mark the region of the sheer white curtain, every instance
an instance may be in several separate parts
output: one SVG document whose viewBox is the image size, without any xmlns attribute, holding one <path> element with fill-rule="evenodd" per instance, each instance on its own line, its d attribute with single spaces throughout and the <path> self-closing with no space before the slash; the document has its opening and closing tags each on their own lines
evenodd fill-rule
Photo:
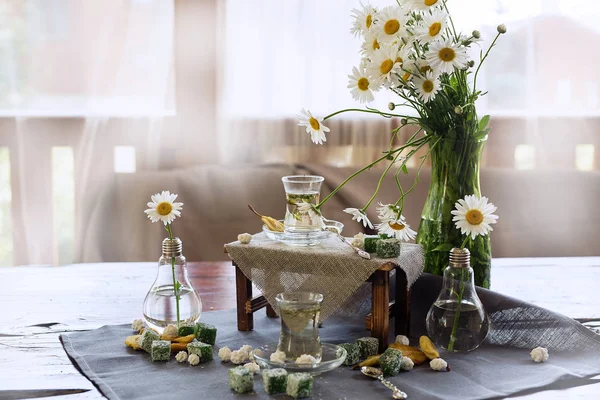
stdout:
<svg viewBox="0 0 600 400">
<path fill-rule="evenodd" d="M 128 173 L 140 168 L 158 168 L 163 120 L 175 112 L 173 59 L 174 2 L 166 0 L 119 0 L 82 2 L 77 0 L 11 0 L 3 2 L 0 11 L 0 147 L 8 151 L 10 182 L 3 181 L 0 190 L 9 194 L 11 235 L 4 230 L 2 240 L 13 243 L 1 256 L 12 264 L 53 264 L 70 262 L 79 258 L 74 249 L 80 241 L 85 241 L 87 224 L 96 204 L 116 172 Z"/>
<path fill-rule="evenodd" d="M 225 5 L 225 38 L 220 115 L 223 121 L 221 148 L 224 159 L 231 162 L 243 160 L 260 161 L 278 160 L 320 162 L 335 164 L 360 164 L 382 149 L 393 121 L 346 115 L 333 121 L 327 144 L 321 148 L 313 147 L 303 131 L 295 126 L 295 114 L 304 106 L 320 115 L 356 105 L 346 88 L 348 74 L 358 62 L 360 43 L 350 33 L 350 9 L 361 6 L 358 0 L 321 1 L 317 0 L 226 0 Z M 481 47 L 486 49 L 500 22 L 508 25 L 508 34 L 502 37 L 483 70 L 483 86 L 490 92 L 478 105 L 480 114 L 492 114 L 492 130 L 484 159 L 486 165 L 527 169 L 552 167 L 590 169 L 600 169 L 600 101 L 600 57 L 592 50 L 600 47 L 600 3 L 568 0 L 449 0 L 448 5 L 458 28 L 467 34 L 476 28 L 482 32 L 484 40 Z M 389 93 L 380 91 L 373 106 L 385 109 L 390 98 Z M 393 4 L 394 0 L 370 0 L 377 7 Z"/>
</svg>

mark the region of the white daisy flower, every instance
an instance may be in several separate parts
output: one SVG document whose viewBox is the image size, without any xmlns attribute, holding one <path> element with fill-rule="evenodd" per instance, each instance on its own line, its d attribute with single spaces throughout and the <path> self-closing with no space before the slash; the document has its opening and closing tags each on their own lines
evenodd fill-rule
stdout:
<svg viewBox="0 0 600 400">
<path fill-rule="evenodd" d="M 373 225 L 369 219 L 368 218 L 365 212 L 359 209 L 353 208 L 347 208 L 343 210 L 343 211 L 353 216 L 352 220 L 354 221 L 355 220 L 360 223 L 362 222 L 363 226 L 366 227 L 368 226 L 369 228 L 373 229 Z"/>
<path fill-rule="evenodd" d="M 419 70 L 421 74 L 425 75 L 428 71 L 431 71 L 435 76 L 440 75 L 434 71 L 430 64 L 424 59 L 418 58 L 415 63 L 416 65 L 415 67 Z"/>
<path fill-rule="evenodd" d="M 374 27 L 375 30 L 380 43 L 390 44 L 399 43 L 401 39 L 406 33 L 406 26 L 407 18 L 405 14 L 405 10 L 401 7 L 397 6 L 387 6 L 381 10 L 378 16 L 378 20 Z"/>
<path fill-rule="evenodd" d="M 400 211 L 400 207 L 393 204 L 383 204 L 379 201 L 377 209 L 379 216 L 380 220 L 384 221 L 387 220 L 392 220 L 397 219 Z M 401 221 L 404 222 L 405 220 L 401 214 Z"/>
<path fill-rule="evenodd" d="M 301 114 L 297 115 L 298 121 L 298 126 L 306 126 L 306 132 L 310 133 L 313 143 L 318 144 L 322 144 L 326 142 L 326 138 L 325 133 L 331 130 L 322 123 L 323 119 L 321 118 L 314 117 L 309 110 L 302 109 Z"/>
<path fill-rule="evenodd" d="M 467 48 L 452 43 L 450 39 L 446 39 L 445 41 L 437 41 L 430 44 L 430 48 L 426 55 L 426 60 L 432 68 L 440 73 L 452 73 L 455 66 L 458 70 L 467 67 L 468 59 Z"/>
<path fill-rule="evenodd" d="M 408 241 L 414 239 L 416 235 L 416 232 L 410 228 L 410 225 L 406 223 L 405 217 L 401 215 L 399 219 L 395 217 L 392 219 L 387 220 L 383 220 L 381 224 L 376 225 L 376 228 L 380 234 L 385 234 L 389 236 L 394 237 L 401 241 Z"/>
<path fill-rule="evenodd" d="M 298 213 L 302 216 L 308 216 L 310 219 L 310 221 L 306 221 L 307 224 L 312 225 L 324 225 L 324 222 L 321 213 L 314 204 L 309 203 L 305 202 L 298 202 L 296 206 Z"/>
<path fill-rule="evenodd" d="M 425 13 L 421 22 L 416 28 L 414 34 L 421 42 L 426 43 L 441 39 L 447 25 L 448 14 L 444 11 L 440 9 L 436 9 L 429 13 Z"/>
<path fill-rule="evenodd" d="M 426 103 L 432 100 L 441 88 L 440 82 L 437 76 L 434 76 L 432 72 L 428 71 L 424 77 L 417 76 L 414 80 L 414 84 L 417 92 L 422 101 Z"/>
<path fill-rule="evenodd" d="M 409 8 L 414 9 L 424 10 L 428 10 L 438 5 L 440 5 L 444 2 L 441 0 L 409 0 L 408 3 Z"/>
<path fill-rule="evenodd" d="M 373 102 L 374 98 L 372 91 L 380 88 L 371 84 L 370 79 L 367 75 L 364 66 L 360 66 L 360 68 L 353 67 L 352 75 L 348 75 L 349 81 L 348 88 L 352 90 L 350 90 L 353 98 L 361 103 Z"/>
<path fill-rule="evenodd" d="M 362 45 L 360 53 L 365 57 L 371 59 L 376 51 L 381 47 L 376 34 L 371 30 L 365 36 L 365 40 Z"/>
<path fill-rule="evenodd" d="M 376 9 L 369 4 L 364 4 L 361 2 L 360 4 L 363 9 L 352 9 L 351 11 L 354 21 L 351 29 L 351 33 L 355 35 L 365 35 L 372 30 L 372 26 L 377 20 Z"/>
<path fill-rule="evenodd" d="M 155 194 L 150 197 L 152 201 L 147 203 L 148 208 L 144 211 L 152 222 L 152 223 L 162 221 L 166 225 L 172 223 L 175 219 L 181 215 L 181 210 L 184 203 L 176 202 L 175 201 L 178 196 L 177 194 L 172 194 L 168 191 L 163 191 L 163 192 Z"/>
<path fill-rule="evenodd" d="M 463 199 L 459 199 L 455 206 L 455 210 L 451 211 L 456 227 L 461 230 L 461 234 L 471 235 L 472 240 L 478 235 L 486 235 L 493 230 L 490 225 L 497 222 L 498 216 L 493 214 L 498 208 L 491 203 L 488 203 L 488 198 L 484 197 L 479 198 L 474 195 L 468 195 Z"/>
<path fill-rule="evenodd" d="M 397 56 L 397 52 L 395 48 L 391 46 L 384 46 L 375 51 L 373 56 L 370 62 L 367 66 L 367 72 L 376 86 L 384 85 L 384 86 L 389 87 L 395 84 L 397 80 L 396 75 L 401 69 L 400 63 L 396 62 Z"/>
</svg>

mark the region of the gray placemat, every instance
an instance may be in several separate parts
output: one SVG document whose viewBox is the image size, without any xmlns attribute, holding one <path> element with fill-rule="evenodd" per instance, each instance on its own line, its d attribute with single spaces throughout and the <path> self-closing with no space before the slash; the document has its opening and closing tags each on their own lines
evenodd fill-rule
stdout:
<svg viewBox="0 0 600 400">
<path fill-rule="evenodd" d="M 600 373 L 600 337 L 571 319 L 514 299 L 481 289 L 479 294 L 491 317 L 493 326 L 488 343 L 470 354 L 440 354 L 450 363 L 451 371 L 444 373 L 435 372 L 424 365 L 389 379 L 414 399 L 498 399 L 519 393 L 581 385 L 594 382 L 588 378 Z M 171 399 L 197 397 L 205 399 L 268 398 L 263 389 L 260 377 L 255 377 L 255 393 L 247 395 L 238 395 L 228 390 L 227 371 L 232 365 L 215 361 L 195 367 L 173 361 L 166 363 L 152 363 L 147 353 L 133 351 L 124 345 L 124 338 L 131 334 L 130 326 L 104 326 L 94 331 L 72 333 L 61 337 L 64 348 L 76 367 L 110 399 Z M 351 399 L 390 398 L 389 391 L 380 384 L 344 366 L 315 378 L 314 399 Z M 219 347 L 228 346 L 233 349 L 248 343 L 254 347 L 277 340 L 279 333 L 279 319 L 268 319 L 262 311 L 255 316 L 255 332 L 238 332 L 236 326 L 236 313 L 232 311 L 203 313 L 202 320 L 217 326 L 219 330 L 215 352 Z M 425 314 L 440 289 L 441 279 L 425 273 L 413 286 L 412 331 L 415 337 L 423 332 Z M 326 321 L 320 332 L 324 342 L 339 343 L 352 340 L 369 334 L 364 329 L 364 319 L 334 316 Z M 529 350 L 538 345 L 550 347 L 550 359 L 548 363 L 536 364 L 530 360 Z M 506 346 L 491 344 L 500 342 Z"/>
</svg>

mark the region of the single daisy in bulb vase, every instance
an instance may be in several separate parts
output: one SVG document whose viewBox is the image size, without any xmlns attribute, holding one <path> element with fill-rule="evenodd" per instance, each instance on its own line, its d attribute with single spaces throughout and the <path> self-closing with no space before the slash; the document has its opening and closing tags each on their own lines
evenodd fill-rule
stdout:
<svg viewBox="0 0 600 400">
<path fill-rule="evenodd" d="M 181 216 L 183 203 L 175 202 L 178 196 L 167 191 L 151 196 L 152 201 L 147 203 L 148 208 L 144 211 L 152 222 L 161 222 L 169 236 L 162 241 L 162 254 L 158 262 L 158 272 L 155 280 L 148 292 L 143 303 L 143 316 L 146 323 L 161 334 L 167 325 L 174 325 L 178 327 L 186 325 L 193 325 L 200 317 L 202 306 L 201 300 L 189 279 L 186 260 L 182 252 L 183 247 L 182 242 L 178 237 L 174 237 L 171 225 L 176 218 Z"/>
</svg>

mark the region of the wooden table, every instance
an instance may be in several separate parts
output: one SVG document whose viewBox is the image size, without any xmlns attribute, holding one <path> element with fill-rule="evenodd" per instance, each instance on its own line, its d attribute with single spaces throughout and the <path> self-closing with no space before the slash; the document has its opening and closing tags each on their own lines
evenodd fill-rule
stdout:
<svg viewBox="0 0 600 400">
<path fill-rule="evenodd" d="M 58 340 L 58 335 L 63 332 L 94 329 L 107 324 L 128 323 L 141 316 L 141 303 L 154 278 L 156 271 L 156 263 L 108 263 L 104 264 L 87 264 L 58 267 L 20 267 L 0 268 L 0 400 L 42 397 L 70 400 L 97 399 L 102 397 L 87 379 L 78 373 L 69 361 Z M 500 292 L 547 307 L 572 317 L 594 319 L 600 318 L 600 297 L 597 293 L 600 282 L 600 257 L 586 258 L 522 259 L 498 259 L 493 261 L 493 288 Z M 229 262 L 216 263 L 191 263 L 189 267 L 191 277 L 203 300 L 204 309 L 231 309 L 236 307 L 234 269 Z M 600 388 L 599 383 L 560 391 L 548 391 L 519 398 L 538 399 L 597 398 Z"/>
</svg>

